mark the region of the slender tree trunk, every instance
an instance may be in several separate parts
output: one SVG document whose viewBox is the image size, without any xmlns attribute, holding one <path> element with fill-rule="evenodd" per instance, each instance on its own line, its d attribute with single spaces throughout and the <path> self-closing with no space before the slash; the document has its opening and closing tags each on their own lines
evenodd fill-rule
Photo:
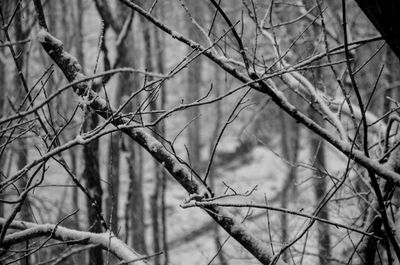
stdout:
<svg viewBox="0 0 400 265">
<path fill-rule="evenodd" d="M 76 23 L 75 28 L 77 31 L 75 42 L 75 47 L 78 61 L 79 61 L 83 70 L 84 68 L 85 62 L 83 50 L 83 46 L 84 42 L 83 37 L 83 27 L 84 29 L 83 21 L 84 11 L 83 0 L 76 0 L 75 7 L 75 12 L 76 16 L 75 23 Z M 78 148 L 73 148 L 70 150 L 70 154 L 72 170 L 75 176 L 78 176 L 78 165 L 77 161 L 78 157 Z M 80 208 L 79 203 L 79 188 L 75 186 L 72 190 L 72 206 L 74 210 L 78 209 Z M 80 214 L 78 211 L 74 216 L 74 228 L 80 231 Z"/>
<path fill-rule="evenodd" d="M 99 140 L 97 139 L 83 146 L 83 155 L 84 167 L 82 179 L 86 181 L 86 186 L 97 205 L 97 209 L 102 210 L 102 198 L 103 192 L 100 181 L 99 162 Z M 82 32 L 83 28 L 83 0 L 77 0 L 76 5 L 79 10 L 77 16 L 77 27 L 79 27 L 75 46 L 77 50 L 77 54 L 84 65 L 83 44 Z M 91 232 L 102 232 L 102 225 L 98 217 L 98 213 L 90 200 L 87 200 L 87 218 Z M 89 250 L 89 265 L 102 265 L 104 261 L 101 248 L 97 247 Z M 85 132 L 93 129 L 99 124 L 99 117 L 94 113 L 87 111 L 84 124 Z"/>
<path fill-rule="evenodd" d="M 314 178 L 314 185 L 316 200 L 317 202 L 321 202 L 324 197 L 326 193 L 326 177 L 324 173 L 325 169 L 325 158 L 324 154 L 325 150 L 323 142 L 318 137 L 313 135 L 311 139 L 311 145 L 312 153 L 315 157 L 314 166 L 318 171 Z M 320 265 L 328 264 L 327 258 L 331 257 L 330 236 L 330 226 L 324 223 L 317 222 L 318 234 L 319 251 Z M 323 207 L 317 216 L 324 219 L 329 220 L 329 212 L 327 207 Z"/>
<path fill-rule="evenodd" d="M 76 12 L 75 30 L 77 30 L 76 34 L 76 38 L 75 45 L 77 58 L 83 70 L 85 67 L 84 44 L 84 25 L 83 21 L 85 13 L 84 2 L 84 0 L 76 0 L 76 9 L 75 14 Z"/>
<path fill-rule="evenodd" d="M 161 215 L 162 245 L 164 253 L 163 255 L 164 259 L 163 265 L 169 265 L 169 257 L 167 233 L 167 226 L 166 203 L 166 193 L 168 174 L 164 168 L 160 168 L 160 175 L 161 181 L 160 194 L 161 206 L 160 204 Z M 156 68 L 159 73 L 165 73 L 165 68 L 164 63 L 165 57 L 164 53 L 165 41 L 159 30 L 154 27 L 154 48 L 156 52 Z M 160 89 L 160 109 L 165 109 L 166 105 L 166 83 L 162 82 Z M 163 20 L 165 16 L 164 13 L 165 11 L 164 2 L 160 2 L 157 7 L 157 13 L 159 18 Z M 164 121 L 161 121 L 158 128 L 160 135 L 165 136 L 166 130 L 166 125 Z"/>
<path fill-rule="evenodd" d="M 157 253 L 161 251 L 162 234 L 160 222 L 160 210 L 161 184 L 161 168 L 160 164 L 156 161 L 154 161 L 154 172 L 153 172 L 155 181 L 154 185 L 154 189 L 151 198 L 151 211 L 153 248 L 154 253 Z M 153 58 L 152 49 L 152 45 L 154 40 L 152 34 L 150 25 L 145 19 L 141 17 L 141 23 L 143 31 L 143 36 L 145 51 L 145 67 L 147 71 L 153 72 L 154 68 L 152 58 Z M 157 110 L 158 107 L 155 87 L 149 92 L 150 104 L 150 110 Z M 154 259 L 154 265 L 161 265 L 161 258 L 159 254 Z M 150 119 L 155 120 L 156 119 L 156 115 L 152 114 Z M 147 77 L 147 81 L 150 82 L 152 81 L 152 77 Z M 158 130 L 159 125 L 154 129 Z"/>
<path fill-rule="evenodd" d="M 74 175 L 78 177 L 78 164 L 77 162 L 78 158 L 77 157 L 78 153 L 76 148 L 71 148 L 70 151 L 71 168 Z M 72 196 L 71 201 L 72 209 L 75 210 L 80 209 L 79 200 L 79 188 L 75 186 L 75 187 L 72 188 Z M 80 220 L 78 212 L 73 215 L 74 223 L 73 228 L 77 230 L 80 230 Z"/>
<path fill-rule="evenodd" d="M 314 159 L 314 165 L 313 165 L 317 172 L 314 177 L 314 189 L 316 202 L 322 202 L 327 190 L 326 177 L 324 173 L 326 167 L 324 142 L 316 134 L 311 134 L 310 142 L 311 148 L 311 154 Z M 329 264 L 329 259 L 331 255 L 330 228 L 326 223 L 317 222 L 318 236 L 319 260 L 321 265 Z M 312 78 L 312 82 L 316 90 L 320 90 L 323 76 L 321 68 L 317 68 L 313 74 Z M 323 126 L 324 124 L 324 120 L 322 116 L 313 109 L 309 107 L 309 115 L 314 121 Z M 316 25 L 313 25 L 312 30 L 313 38 L 316 39 L 323 33 L 320 27 Z M 320 210 L 318 216 L 327 220 L 329 219 L 329 212 L 326 206 Z M 320 3 L 314 0 L 303 0 L 304 3 L 308 10 Z M 313 13 L 315 16 L 319 16 L 320 8 L 314 8 Z M 315 41 L 313 50 L 316 50 L 318 43 Z"/>
<path fill-rule="evenodd" d="M 107 196 L 105 201 L 106 205 L 107 220 L 111 223 L 111 228 L 114 233 L 117 233 L 119 230 L 119 219 L 118 212 L 120 207 L 119 204 L 120 182 L 120 173 L 121 151 L 121 145 L 122 141 L 121 134 L 117 132 L 118 133 L 110 133 L 110 139 L 108 149 L 108 160 L 109 162 L 107 178 L 108 182 L 107 187 Z M 128 84 L 119 79 L 119 85 L 116 90 L 115 95 L 115 102 L 118 107 L 121 103 L 124 92 L 124 86 Z M 104 35 L 104 39 L 102 45 L 102 50 L 104 53 L 104 66 L 105 70 L 109 70 L 109 64 L 107 56 L 107 48 L 105 44 L 106 38 Z M 120 51 L 122 50 L 118 50 L 118 56 L 121 56 Z"/>
<path fill-rule="evenodd" d="M 316 174 L 314 176 L 314 189 L 316 200 L 316 202 L 321 203 L 325 196 L 327 191 L 326 176 L 324 173 L 326 169 L 325 152 L 325 148 L 324 143 L 316 134 L 311 134 L 310 144 L 311 146 L 311 154 L 314 159 L 314 165 L 313 165 L 316 170 Z M 326 224 L 321 222 L 317 222 L 318 236 L 319 258 L 321 265 L 329 264 L 328 259 L 331 255 L 330 230 L 330 226 Z M 311 107 L 309 110 L 310 117 L 319 124 L 323 125 L 324 121 L 323 117 L 313 109 Z M 320 67 L 316 71 L 314 85 L 318 90 L 321 81 L 319 81 L 322 77 L 322 73 Z M 324 219 L 329 220 L 329 209 L 325 205 L 320 211 L 318 215 L 319 217 Z"/>
<path fill-rule="evenodd" d="M 102 209 L 102 190 L 100 181 L 99 162 L 99 140 L 95 140 L 83 146 L 83 158 L 84 162 L 83 179 L 85 180 L 87 188 L 92 197 L 96 202 L 98 209 Z M 98 220 L 98 214 L 91 201 L 87 200 L 87 216 L 90 229 L 91 232 L 102 232 L 102 226 L 100 220 Z M 103 257 L 101 248 L 97 247 L 89 250 L 89 265 L 99 265 L 103 264 Z M 86 114 L 86 119 L 84 125 L 86 132 L 95 128 L 99 121 L 98 115 L 94 113 L 88 112 Z"/>
<path fill-rule="evenodd" d="M 118 217 L 119 201 L 119 190 L 120 168 L 120 157 L 121 139 L 119 133 L 111 133 L 110 136 L 110 141 L 108 153 L 109 157 L 108 158 L 109 164 L 108 168 L 109 172 L 107 177 L 108 181 L 107 189 L 108 193 L 105 201 L 107 206 L 107 221 L 111 223 L 111 229 L 115 234 L 119 229 L 118 225 L 119 221 Z"/>
<path fill-rule="evenodd" d="M 325 152 L 324 142 L 315 134 L 311 134 L 310 144 L 311 146 L 311 154 L 314 159 L 314 165 L 313 165 L 316 170 L 316 174 L 314 176 L 314 189 L 316 200 L 316 202 L 321 202 L 325 196 L 327 191 L 326 176 L 324 173 L 326 169 Z M 329 264 L 328 259 L 331 255 L 330 230 L 330 226 L 326 224 L 321 222 L 317 222 L 318 236 L 319 258 L 321 265 Z M 322 116 L 310 107 L 309 112 L 310 117 L 319 124 L 324 125 L 324 120 Z M 319 212 L 318 216 L 324 219 L 329 220 L 329 210 L 325 205 Z M 314 85 L 318 90 L 320 82 L 319 80 L 322 78 L 322 73 L 320 67 L 316 71 Z"/>
<path fill-rule="evenodd" d="M 282 111 L 280 111 L 281 125 L 281 142 L 282 150 L 284 158 L 288 160 L 292 164 L 296 164 L 298 159 L 299 139 L 298 135 L 299 133 L 299 127 L 295 121 L 289 117 Z M 290 201 L 289 196 L 295 201 L 296 195 L 293 196 L 293 192 L 295 194 L 297 193 L 291 191 L 295 190 L 294 183 L 296 179 L 297 173 L 296 167 L 290 166 L 289 171 L 282 190 L 281 205 L 282 208 L 287 208 Z M 284 244 L 289 241 L 288 220 L 288 215 L 284 213 L 281 216 L 281 240 Z M 283 261 L 289 261 L 288 253 L 285 251 L 283 254 Z"/>
<path fill-rule="evenodd" d="M 139 172 L 135 172 L 133 165 L 135 164 L 135 156 L 139 156 L 138 151 L 133 145 L 130 151 L 129 161 L 130 175 L 133 181 L 132 188 L 131 211 L 132 215 L 131 222 L 132 238 L 131 236 L 132 247 L 140 253 L 146 254 L 147 252 L 145 237 L 145 219 L 144 221 L 145 214 L 143 190 L 143 175 Z M 140 165 L 137 162 L 136 165 Z"/>
<path fill-rule="evenodd" d="M 129 170 L 129 177 L 131 184 L 130 186 L 132 195 L 129 203 L 130 205 L 130 219 L 131 237 L 130 241 L 134 249 L 140 253 L 144 254 L 147 252 L 146 247 L 145 235 L 144 212 L 143 179 L 143 174 L 136 169 L 141 167 L 141 165 L 137 163 L 137 157 L 141 155 L 133 144 L 129 144 L 127 149 L 129 154 L 126 159 L 127 159 Z M 128 32 L 125 38 L 118 48 L 117 53 L 120 58 L 120 67 L 126 67 L 137 68 L 138 62 L 138 54 L 136 51 L 136 43 L 137 39 L 135 38 L 133 26 Z M 132 74 L 120 74 L 118 81 L 118 88 L 121 93 L 119 100 L 131 94 L 133 89 L 140 87 L 139 76 Z M 132 11 L 128 9 L 122 4 L 118 2 L 117 7 L 117 11 L 121 20 L 120 22 L 124 22 L 131 14 Z M 126 112 L 135 111 L 134 106 L 140 99 L 137 98 L 135 102 L 131 102 L 127 107 Z"/>
<path fill-rule="evenodd" d="M 133 248 L 140 253 L 144 254 L 147 253 L 147 250 L 145 242 L 144 206 L 144 199 L 142 185 L 143 180 L 142 175 L 135 171 L 134 165 L 137 164 L 135 158 L 137 155 L 137 151 L 134 146 L 130 146 L 129 155 L 127 158 L 128 166 L 129 164 L 130 188 L 129 192 L 131 193 L 129 201 L 130 210 L 129 208 L 128 212 L 130 213 L 131 231 L 132 234 L 131 239 L 131 243 Z"/>
<path fill-rule="evenodd" d="M 6 66 L 2 59 L 4 54 L 4 49 L 0 49 L 0 120 L 5 114 L 5 100 L 7 93 L 6 82 L 5 78 L 6 74 L 5 68 Z M 6 169 L 6 153 L 2 153 L 4 154 L 0 154 L 0 172 L 3 173 Z M 4 204 L 0 202 L 0 217 L 5 217 L 4 212 Z M 5 199 L 5 191 L 2 192 L 4 193 L 0 193 L 0 199 Z M 3 143 L 2 134 L 0 134 L 0 147 Z M 0 40 L 4 40 L 1 30 L 0 33 Z M 5 127 L 0 125 L 0 129 L 4 129 Z"/>
<path fill-rule="evenodd" d="M 28 150 L 27 149 L 26 141 L 22 139 L 18 139 L 17 155 L 18 153 L 17 162 L 17 168 L 20 169 L 24 167 L 27 163 Z M 23 204 L 20 211 L 20 216 L 21 220 L 29 222 L 32 222 L 33 220 L 31 209 L 29 196 L 27 196 L 23 203 Z M 24 190 L 27 184 L 28 178 L 29 176 L 25 174 L 19 181 L 18 184 L 20 190 Z M 21 260 L 20 264 L 22 265 L 26 265 L 31 264 L 30 261 L 31 260 L 30 255 L 25 258 Z M 29 248 L 29 241 L 27 241 L 26 244 L 26 248 Z"/>
<path fill-rule="evenodd" d="M 21 138 L 17 140 L 17 168 L 20 169 L 24 167 L 27 163 L 28 159 L 28 153 L 27 144 L 26 140 Z M 16 41 L 24 39 L 22 16 L 22 10 L 16 13 L 14 22 L 15 24 L 15 39 Z M 29 196 L 27 196 L 23 203 L 21 208 L 20 213 L 21 220 L 32 222 L 33 220 L 31 209 Z M 16 59 L 20 69 L 23 69 L 24 61 L 24 56 L 25 54 L 23 45 L 15 45 L 15 52 L 19 55 Z M 14 77 L 14 88 L 20 88 L 20 93 L 24 94 L 21 81 L 17 71 L 16 70 Z M 27 184 L 28 178 L 29 177 L 26 173 L 18 182 L 19 189 L 24 190 Z M 30 264 L 31 260 L 30 255 L 20 261 L 20 265 L 26 265 Z M 29 241 L 26 241 L 26 248 L 29 248 Z"/>
<path fill-rule="evenodd" d="M 161 251 L 160 240 L 160 236 L 159 215 L 159 205 L 158 201 L 160 194 L 160 187 L 159 183 L 160 183 L 159 177 L 157 174 L 156 184 L 155 182 L 153 193 L 152 193 L 150 201 L 152 210 L 151 209 L 152 228 L 153 232 L 152 236 L 153 242 L 153 249 L 154 253 L 157 253 Z M 154 259 L 154 265 L 160 265 L 161 263 L 161 259 L 159 255 L 157 255 Z"/>
<path fill-rule="evenodd" d="M 190 108 L 186 111 L 187 121 L 190 125 L 188 127 L 188 147 L 190 164 L 195 171 L 199 171 L 201 158 L 201 135 L 200 113 L 199 108 L 196 107 Z M 189 66 L 187 78 L 187 95 L 186 93 L 187 102 L 193 102 L 199 99 L 201 94 L 202 81 L 203 59 L 200 57 L 194 60 Z M 191 14 L 201 27 L 204 23 L 204 1 L 190 0 L 188 4 Z M 204 38 L 198 28 L 189 20 L 187 23 L 187 29 L 189 38 L 200 43 Z M 189 48 L 189 52 L 191 52 L 192 48 Z"/>
</svg>

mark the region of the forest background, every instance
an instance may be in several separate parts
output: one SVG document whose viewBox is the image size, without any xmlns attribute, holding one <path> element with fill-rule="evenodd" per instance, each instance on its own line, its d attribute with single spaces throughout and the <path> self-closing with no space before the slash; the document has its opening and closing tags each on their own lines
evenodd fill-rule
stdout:
<svg viewBox="0 0 400 265">
<path fill-rule="evenodd" d="M 398 126 L 400 26 L 395 20 L 400 5 L 372 0 L 344 1 L 292 0 L 288 1 L 206 0 L 113 1 L 99 0 L 48 1 L 0 0 L 0 264 L 260 264 L 398 264 L 400 258 L 398 196 L 400 173 Z"/>
</svg>

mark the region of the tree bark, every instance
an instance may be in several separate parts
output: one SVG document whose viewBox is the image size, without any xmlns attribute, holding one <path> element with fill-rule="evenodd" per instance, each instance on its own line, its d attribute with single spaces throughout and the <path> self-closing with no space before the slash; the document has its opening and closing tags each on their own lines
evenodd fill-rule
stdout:
<svg viewBox="0 0 400 265">
<path fill-rule="evenodd" d="M 98 209 L 102 209 L 102 189 L 100 181 L 99 162 L 99 140 L 95 140 L 83 146 L 83 153 L 84 169 L 82 174 L 84 179 L 86 183 L 86 186 L 90 194 L 96 203 Z M 102 230 L 102 226 L 100 220 L 98 220 L 98 214 L 95 208 L 92 203 L 88 198 L 87 203 L 87 215 L 89 227 L 91 232 L 100 233 Z M 102 252 L 101 248 L 97 247 L 89 250 L 89 264 L 92 265 L 103 264 L 103 259 Z M 99 119 L 95 114 L 91 112 L 86 112 L 86 119 L 84 123 L 85 130 L 88 131 L 94 129 L 98 125 Z"/>
</svg>

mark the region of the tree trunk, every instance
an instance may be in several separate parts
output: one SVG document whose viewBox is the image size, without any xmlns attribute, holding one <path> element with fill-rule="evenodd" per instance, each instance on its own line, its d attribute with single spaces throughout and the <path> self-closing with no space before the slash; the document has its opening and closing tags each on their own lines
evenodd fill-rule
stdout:
<svg viewBox="0 0 400 265">
<path fill-rule="evenodd" d="M 148 253 L 147 252 L 145 237 L 144 202 L 143 190 L 142 186 L 143 181 L 142 177 L 143 175 L 135 171 L 135 165 L 137 165 L 135 157 L 139 154 L 138 153 L 134 145 L 130 145 L 129 152 L 129 157 L 128 155 L 127 160 L 129 167 L 129 174 L 131 183 L 129 192 L 133 195 L 130 196 L 130 207 L 129 212 L 131 216 L 130 220 L 131 224 L 131 234 L 132 232 L 131 241 L 132 247 L 137 251 L 142 254 Z"/>
<path fill-rule="evenodd" d="M 165 169 L 161 167 L 160 170 L 160 176 L 161 180 L 160 187 L 160 197 L 161 223 L 162 245 L 164 253 L 163 255 L 164 259 L 163 265 L 169 265 L 169 257 L 167 233 L 167 226 L 166 203 L 166 193 L 168 174 Z M 165 59 L 164 48 L 166 44 L 161 32 L 154 27 L 154 48 L 156 52 L 156 68 L 159 73 L 164 74 L 165 72 Z M 160 86 L 160 109 L 165 109 L 166 105 L 166 97 L 167 93 L 166 88 L 166 80 Z M 164 19 L 165 6 L 164 2 L 159 2 L 156 10 L 157 14 L 160 19 Z M 158 126 L 158 130 L 161 135 L 165 137 L 166 131 L 166 125 L 163 119 Z"/>
<path fill-rule="evenodd" d="M 199 118 L 200 112 L 198 107 L 193 107 L 186 110 L 187 123 L 191 123 L 188 127 L 188 142 L 187 146 L 189 151 L 189 162 L 192 168 L 197 172 L 200 170 L 201 152 L 201 136 L 200 116 Z M 190 103 L 198 100 L 201 96 L 202 79 L 203 61 L 201 57 L 198 57 L 190 64 L 188 68 L 186 96 L 187 102 Z M 193 17 L 201 27 L 204 23 L 204 10 L 205 10 L 203 1 L 193 0 L 188 1 L 188 6 Z M 202 43 L 204 38 L 199 30 L 191 21 L 187 21 L 187 29 L 189 38 L 196 42 Z M 193 48 L 189 48 L 189 54 Z M 197 56 L 197 53 L 193 54 Z"/>
<path fill-rule="evenodd" d="M 283 111 L 280 111 L 281 125 L 281 141 L 282 151 L 284 158 L 288 160 L 291 165 L 296 164 L 298 159 L 299 143 L 299 127 L 297 123 L 292 119 L 286 115 Z M 288 208 L 289 201 L 289 195 L 293 201 L 296 199 L 296 193 L 290 192 L 295 190 L 294 183 L 296 179 L 297 174 L 297 170 L 295 166 L 289 166 L 288 174 L 282 189 L 281 206 L 283 208 Z M 281 241 L 285 244 L 289 241 L 288 220 L 288 215 L 284 213 L 281 216 Z M 287 262 L 290 261 L 286 250 L 283 254 L 283 260 Z"/>
<path fill-rule="evenodd" d="M 169 177 L 168 173 L 165 169 L 161 167 L 160 171 L 161 177 L 161 195 L 160 193 L 161 199 L 161 216 L 162 238 L 162 243 L 164 254 L 164 265 L 169 265 L 168 237 L 167 239 L 167 218 L 166 211 L 167 207 L 166 202 L 167 181 Z M 164 58 L 163 51 L 162 47 L 165 45 L 164 41 L 156 40 L 157 43 L 156 48 L 159 54 L 157 71 L 161 73 L 165 73 L 164 66 Z M 166 105 L 166 90 L 165 83 L 161 88 L 161 102 L 160 109 L 165 109 Z M 159 131 L 162 136 L 166 136 L 166 126 L 164 121 L 161 121 L 159 128 Z M 160 38 L 158 30 L 156 36 Z"/>
<path fill-rule="evenodd" d="M 129 177 L 131 184 L 130 191 L 132 194 L 130 202 L 130 210 L 131 243 L 133 248 L 141 254 L 146 254 L 145 228 L 144 221 L 144 207 L 143 184 L 143 174 L 137 172 L 136 168 L 142 166 L 136 163 L 137 157 L 139 154 L 136 149 L 135 145 L 129 143 L 127 160 L 129 169 Z M 138 54 L 136 51 L 136 39 L 134 34 L 134 30 L 130 28 L 125 38 L 118 48 L 117 53 L 120 57 L 119 64 L 120 67 L 126 67 L 137 68 L 138 62 Z M 119 100 L 130 95 L 133 89 L 140 87 L 139 77 L 134 74 L 120 74 L 118 81 L 118 91 L 119 89 L 121 94 Z M 128 9 L 122 4 L 118 2 L 117 9 L 121 24 L 130 16 L 132 11 Z M 133 107 L 138 105 L 139 99 L 137 98 L 128 105 L 125 111 L 129 112 L 137 110 Z"/>
<path fill-rule="evenodd" d="M 153 193 L 151 195 L 151 212 L 153 248 L 153 253 L 158 253 L 161 251 L 162 233 L 160 231 L 161 226 L 160 223 L 160 212 L 161 182 L 161 168 L 160 164 L 156 161 L 154 161 L 154 169 L 153 173 L 154 175 L 153 179 L 155 180 Z M 150 72 L 154 72 L 154 68 L 152 58 L 153 58 L 152 49 L 152 45 L 154 40 L 151 34 L 151 25 L 141 16 L 141 23 L 143 31 L 143 36 L 145 51 L 145 69 Z M 153 111 L 157 110 L 158 107 L 156 94 L 156 87 L 154 87 L 150 91 L 148 95 L 150 99 L 150 110 Z M 161 265 L 161 259 L 160 255 L 154 256 L 154 265 Z M 155 120 L 157 118 L 156 114 L 151 114 L 151 120 Z M 150 82 L 152 81 L 152 77 L 147 77 L 147 81 Z M 159 130 L 156 127 L 155 130 Z"/>
<path fill-rule="evenodd" d="M 4 55 L 4 49 L 0 49 L 0 120 L 5 114 L 6 116 L 5 109 L 5 99 L 7 95 L 6 78 L 5 79 L 6 73 L 5 69 L 6 65 L 5 63 L 2 59 Z M 0 148 L 0 171 L 1 173 L 5 173 L 6 167 L 6 153 L 2 153 Z M 0 203 L 0 217 L 5 217 L 4 212 L 4 203 Z M 3 133 L 0 133 L 0 146 L 3 144 Z M 3 191 L 0 195 L 0 199 L 5 199 L 5 191 Z M 2 32 L 0 30 L 0 40 L 4 40 Z M 0 126 L 0 130 L 5 129 L 5 126 Z"/>
<path fill-rule="evenodd" d="M 95 140 L 83 146 L 83 159 L 84 163 L 83 178 L 86 182 L 86 187 L 92 197 L 96 203 L 98 209 L 102 209 L 102 190 L 100 181 L 99 162 L 99 140 Z M 90 229 L 91 232 L 97 232 L 97 233 L 102 231 L 102 226 L 100 220 L 98 220 L 98 214 L 95 208 L 92 203 L 88 198 L 87 203 L 87 216 Z M 100 247 L 96 247 L 89 250 L 89 265 L 99 265 L 103 264 L 103 260 L 102 251 Z M 88 112 L 86 114 L 86 119 L 84 123 L 85 131 L 93 130 L 97 125 L 99 121 L 98 115 L 94 113 Z"/>
<path fill-rule="evenodd" d="M 320 138 L 312 134 L 311 140 L 311 154 L 315 157 L 314 166 L 318 173 L 314 177 L 314 186 L 316 201 L 321 202 L 324 197 L 326 193 L 326 175 L 323 173 L 325 169 L 324 145 Z M 330 241 L 330 235 L 329 233 L 330 229 L 329 225 L 321 222 L 317 222 L 318 235 L 319 257 L 321 265 L 328 264 L 327 258 L 329 258 L 331 254 Z M 329 220 L 329 212 L 327 207 L 323 207 L 317 216 L 326 220 Z"/>
<path fill-rule="evenodd" d="M 24 167 L 27 163 L 28 159 L 28 152 L 26 140 L 22 138 L 17 140 L 17 168 L 20 169 Z M 15 23 L 14 32 L 16 41 L 24 39 L 23 26 L 23 17 L 22 10 L 19 10 L 16 14 L 14 22 Z M 27 196 L 22 205 L 20 212 L 20 216 L 21 220 L 32 222 L 33 220 L 30 203 L 29 196 Z M 18 56 L 16 59 L 19 69 L 23 69 L 24 61 L 24 57 L 25 53 L 23 45 L 15 45 L 15 51 Z M 24 94 L 20 77 L 17 69 L 14 76 L 14 88 L 21 88 L 18 92 Z M 18 186 L 20 190 L 25 190 L 29 176 L 26 173 L 18 182 Z M 20 261 L 20 265 L 25 265 L 30 264 L 31 260 L 31 256 L 29 255 Z M 29 247 L 29 241 L 27 241 L 26 246 L 27 250 Z"/>
<path fill-rule="evenodd" d="M 315 168 L 316 172 L 313 179 L 315 198 L 317 203 L 322 203 L 327 191 L 326 176 L 324 173 L 326 169 L 325 152 L 324 143 L 321 138 L 314 134 L 311 134 L 310 142 L 311 148 L 310 152 L 313 159 L 313 167 Z M 317 222 L 318 236 L 318 250 L 319 260 L 321 265 L 329 264 L 329 259 L 331 255 L 330 230 L 330 226 L 321 222 Z M 322 89 L 321 87 L 323 76 L 322 68 L 317 68 L 310 77 L 310 79 L 316 91 Z M 323 127 L 324 125 L 324 119 L 316 110 L 310 107 L 309 110 L 309 115 L 312 119 Z M 318 217 L 329 220 L 329 209 L 324 205 L 319 212 Z M 320 27 L 316 25 L 313 25 L 312 30 L 313 38 L 317 40 L 322 32 Z M 304 3 L 309 11 L 316 4 L 321 5 L 314 0 L 303 0 Z M 319 12 L 321 12 L 321 7 L 315 8 L 312 12 L 316 17 L 320 16 Z M 314 50 L 318 50 L 318 42 L 313 42 Z M 311 98 L 311 102 L 315 99 Z"/>
<path fill-rule="evenodd" d="M 382 35 L 385 40 L 397 56 L 400 59 L 400 23 L 398 19 L 398 15 L 400 10 L 400 2 L 396 1 L 368 0 L 355 0 L 364 13 L 366 14 L 368 18 L 376 28 Z"/>
<path fill-rule="evenodd" d="M 76 24 L 75 28 L 77 31 L 77 36 L 75 40 L 75 44 L 74 45 L 77 52 L 77 58 L 84 70 L 85 61 L 83 53 L 84 42 L 83 37 L 83 21 L 84 11 L 83 0 L 76 0 L 75 7 L 76 13 L 77 15 L 76 20 Z M 75 176 L 78 176 L 78 165 L 77 161 L 79 153 L 77 148 L 73 148 L 70 150 L 70 154 L 72 170 Z M 80 209 L 79 202 L 79 188 L 75 186 L 72 190 L 72 204 L 73 210 Z M 74 228 L 80 231 L 80 223 L 79 219 L 80 215 L 79 212 L 74 214 Z"/>
</svg>

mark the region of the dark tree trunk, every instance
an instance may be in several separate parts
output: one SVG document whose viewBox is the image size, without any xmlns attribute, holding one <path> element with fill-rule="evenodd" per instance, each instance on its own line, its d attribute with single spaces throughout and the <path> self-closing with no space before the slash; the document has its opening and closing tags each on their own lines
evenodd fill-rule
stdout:
<svg viewBox="0 0 400 265">
<path fill-rule="evenodd" d="M 378 30 L 394 52 L 399 59 L 400 57 L 400 22 L 398 18 L 398 14 L 400 13 L 400 1 L 382 0 L 355 0 L 364 13 L 366 14 L 368 18 L 376 28 Z"/>
<path fill-rule="evenodd" d="M 127 160 L 129 167 L 129 174 L 131 179 L 130 192 L 133 194 L 130 198 L 130 209 L 129 211 L 131 215 L 131 243 L 133 248 L 140 253 L 144 254 L 148 252 L 147 251 L 145 240 L 144 202 L 143 189 L 142 187 L 143 183 L 142 174 L 135 171 L 135 165 L 137 165 L 135 157 L 140 154 L 138 154 L 138 150 L 132 145 L 130 145 L 129 152 L 129 157 L 128 155 Z"/>
<path fill-rule="evenodd" d="M 0 49 L 0 120 L 5 114 L 5 99 L 7 95 L 6 80 L 5 75 L 6 77 L 6 73 L 5 69 L 6 65 L 1 58 L 3 57 L 4 53 L 4 49 Z M 3 173 L 6 169 L 6 155 L 5 153 L 0 153 L 0 172 Z M 0 217 L 4 217 L 4 204 L 0 202 Z M 5 199 L 5 191 L 3 191 L 0 195 L 0 199 Z M 0 137 L 0 146 L 3 144 L 3 135 L 1 132 Z M 0 40 L 4 40 L 4 36 L 0 30 Z M 5 128 L 5 126 L 0 126 L 0 130 Z M 1 148 L 0 147 L 0 152 L 1 152 Z"/>
<path fill-rule="evenodd" d="M 83 178 L 86 183 L 86 187 L 97 205 L 96 204 L 97 209 L 102 209 L 102 191 L 100 179 L 99 164 L 99 145 L 98 140 L 94 140 L 83 147 L 83 157 L 84 163 Z M 90 200 L 87 200 L 87 214 L 89 226 L 91 232 L 102 232 L 102 226 L 100 221 L 98 217 L 98 213 Z M 103 260 L 102 251 L 100 247 L 89 249 L 89 265 L 99 265 L 103 264 Z M 86 119 L 84 125 L 86 132 L 95 128 L 99 121 L 98 115 L 94 113 L 88 112 L 86 114 Z"/>
<path fill-rule="evenodd" d="M 313 135 L 311 139 L 311 147 L 312 149 L 311 154 L 315 157 L 314 166 L 316 168 L 317 172 L 314 177 L 314 188 L 315 192 L 316 202 L 321 202 L 324 197 L 326 193 L 326 175 L 324 174 L 325 168 L 325 150 L 323 142 L 318 137 Z M 330 227 L 328 224 L 317 222 L 318 236 L 319 253 L 320 265 L 328 264 L 328 259 L 330 256 L 331 249 L 330 244 L 330 233 L 329 235 Z M 328 209 L 325 205 L 321 210 L 318 215 L 321 219 L 329 220 L 329 213 Z"/>
<path fill-rule="evenodd" d="M 20 169 L 24 167 L 27 163 L 28 159 L 28 154 L 27 143 L 25 139 L 22 138 L 17 140 L 17 168 Z M 14 21 L 15 25 L 14 29 L 15 39 L 16 41 L 24 39 L 23 20 L 22 22 L 23 16 L 21 9 L 16 15 Z M 29 198 L 29 196 L 27 196 L 24 201 L 21 208 L 20 213 L 21 220 L 32 222 L 33 220 Z M 24 45 L 15 45 L 15 53 L 19 56 L 15 59 L 19 68 L 19 69 L 23 69 L 25 57 Z M 22 86 L 23 86 L 17 69 L 14 76 L 14 88 L 20 88 L 19 93 L 24 94 Z M 29 176 L 26 173 L 18 182 L 19 189 L 23 191 L 26 187 Z M 20 261 L 20 265 L 25 265 L 30 264 L 31 260 L 31 256 L 30 255 Z M 26 247 L 29 248 L 29 241 L 26 242 Z"/>
</svg>

